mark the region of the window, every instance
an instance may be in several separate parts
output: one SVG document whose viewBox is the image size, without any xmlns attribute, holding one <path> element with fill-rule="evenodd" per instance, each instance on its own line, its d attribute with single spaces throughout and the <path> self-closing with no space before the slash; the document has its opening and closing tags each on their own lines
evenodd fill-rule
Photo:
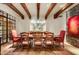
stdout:
<svg viewBox="0 0 79 59">
<path fill-rule="evenodd" d="M 1 44 L 8 42 L 9 42 L 10 35 L 10 31 L 14 28 L 15 28 L 15 24 L 16 22 L 14 18 L 12 18 L 11 14 L 9 17 L 9 14 L 4 12 L 5 11 L 0 10 L 0 32 Z M 5 14 L 4 15 L 4 13 L 5 13 Z"/>
</svg>

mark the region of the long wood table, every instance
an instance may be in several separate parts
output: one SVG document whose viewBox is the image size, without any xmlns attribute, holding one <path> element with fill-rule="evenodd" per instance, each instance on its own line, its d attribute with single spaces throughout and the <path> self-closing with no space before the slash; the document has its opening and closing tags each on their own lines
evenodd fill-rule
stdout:
<svg viewBox="0 0 79 59">
<path fill-rule="evenodd" d="M 53 38 L 54 34 L 50 32 L 24 32 L 20 34 L 22 35 L 21 36 L 23 37 L 26 36 L 24 37 L 28 36 L 30 38 L 34 38 L 34 34 L 38 34 L 37 35 L 41 34 L 44 39 L 48 36 L 52 36 Z"/>
</svg>

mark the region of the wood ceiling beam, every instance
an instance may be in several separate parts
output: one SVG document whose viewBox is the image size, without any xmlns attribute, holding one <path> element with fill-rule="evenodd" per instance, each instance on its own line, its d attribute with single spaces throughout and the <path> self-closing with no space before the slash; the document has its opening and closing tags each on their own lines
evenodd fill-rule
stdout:
<svg viewBox="0 0 79 59">
<path fill-rule="evenodd" d="M 3 3 L 5 4 L 18 14 L 22 19 L 24 19 L 24 15 L 15 7 L 12 3 Z"/>
<path fill-rule="evenodd" d="M 47 13 L 45 15 L 45 19 L 47 19 L 47 18 L 56 5 L 56 3 L 51 3 L 50 7 L 48 9 Z"/>
<path fill-rule="evenodd" d="M 20 3 L 23 8 L 27 14 L 29 18 L 30 19 L 31 19 L 31 15 L 25 3 Z"/>
<path fill-rule="evenodd" d="M 39 19 L 40 13 L 40 3 L 37 3 L 37 19 Z"/>
<path fill-rule="evenodd" d="M 67 3 L 66 5 L 62 7 L 59 11 L 54 14 L 54 18 L 56 18 L 67 9 L 74 4 L 72 3 Z"/>
</svg>

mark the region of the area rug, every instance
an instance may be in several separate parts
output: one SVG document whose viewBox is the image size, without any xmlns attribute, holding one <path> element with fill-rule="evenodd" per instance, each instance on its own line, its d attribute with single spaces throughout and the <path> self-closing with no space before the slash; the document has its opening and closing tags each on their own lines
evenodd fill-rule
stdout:
<svg viewBox="0 0 79 59">
<path fill-rule="evenodd" d="M 35 49 L 35 50 L 31 48 L 30 49 L 24 48 L 25 49 L 19 48 L 17 48 L 17 49 L 13 47 L 12 46 L 12 45 L 7 46 L 9 45 L 5 46 L 5 49 L 1 50 L 1 55 L 74 55 L 74 54 L 64 48 L 58 47 L 57 47 L 50 49 L 43 49 L 39 50 Z"/>
</svg>

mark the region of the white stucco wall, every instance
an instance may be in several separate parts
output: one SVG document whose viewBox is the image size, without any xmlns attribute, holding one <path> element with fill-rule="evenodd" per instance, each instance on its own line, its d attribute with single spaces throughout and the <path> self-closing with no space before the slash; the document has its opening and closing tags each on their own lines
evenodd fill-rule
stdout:
<svg viewBox="0 0 79 59">
<path fill-rule="evenodd" d="M 64 13 L 63 16 L 56 19 L 52 19 L 54 18 L 52 17 L 49 19 L 48 17 L 47 22 L 47 31 L 53 32 L 55 35 L 59 34 L 61 30 L 66 30 L 66 13 Z"/>
<path fill-rule="evenodd" d="M 23 32 L 28 32 L 30 28 L 30 20 L 28 19 L 23 19 L 25 20 L 20 19 L 18 20 L 16 20 L 16 28 L 18 33 Z"/>
</svg>

